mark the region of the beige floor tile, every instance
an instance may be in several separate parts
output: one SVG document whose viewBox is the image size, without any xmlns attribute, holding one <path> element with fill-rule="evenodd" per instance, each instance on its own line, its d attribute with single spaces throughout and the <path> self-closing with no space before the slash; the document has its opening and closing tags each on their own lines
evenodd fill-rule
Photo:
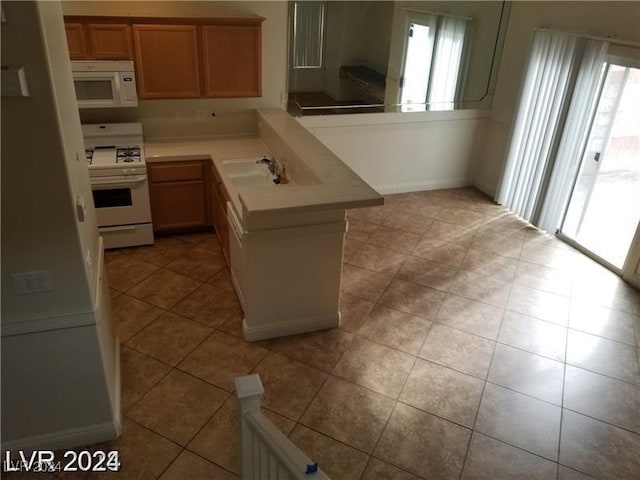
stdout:
<svg viewBox="0 0 640 480">
<path fill-rule="evenodd" d="M 360 338 L 356 338 L 333 370 L 333 374 L 382 394 L 392 397 L 397 398 L 407 378 L 415 360 L 414 356 Z"/>
<path fill-rule="evenodd" d="M 203 284 L 183 299 L 173 307 L 172 311 L 206 325 L 213 327 L 219 326 L 231 317 L 232 315 L 239 314 L 242 310 L 239 302 L 234 291 L 231 291 L 208 284 Z"/>
<path fill-rule="evenodd" d="M 127 342 L 128 346 L 171 365 L 175 366 L 199 344 L 212 333 L 212 329 L 209 328 L 170 312 L 166 312 L 151 324 Z"/>
<path fill-rule="evenodd" d="M 240 428 L 238 418 L 238 399 L 232 395 L 205 425 L 188 445 L 188 449 L 230 471 L 239 474 L 240 448 Z M 288 435 L 295 425 L 295 422 L 262 408 L 262 412 L 283 434 Z"/>
<path fill-rule="evenodd" d="M 101 473 L 91 472 L 84 472 L 75 477 L 79 480 L 112 479 L 116 475 L 120 478 L 143 480 L 155 480 L 180 453 L 181 447 L 159 435 L 123 417 L 122 424 L 122 435 L 116 440 L 109 442 L 97 444 L 92 447 L 99 450 L 106 451 L 117 450 L 119 454 L 121 465 L 117 474 L 110 472 Z"/>
<path fill-rule="evenodd" d="M 347 216 L 349 221 L 354 220 L 358 220 L 365 221 L 376 224 L 381 224 L 385 219 L 389 212 L 383 205 L 378 207 L 372 207 L 352 209 L 347 211 Z"/>
<path fill-rule="evenodd" d="M 491 480 L 506 479 L 541 480 L 556 480 L 557 464 L 553 462 L 488 437 L 478 433 L 474 433 L 470 445 L 461 480 Z"/>
<path fill-rule="evenodd" d="M 565 296 L 569 296 L 571 292 L 572 280 L 571 275 L 566 271 L 532 263 L 520 261 L 518 265 L 514 280 L 514 283 L 556 294 Z"/>
<path fill-rule="evenodd" d="M 126 413 L 129 418 L 162 435 L 181 445 L 186 445 L 229 396 L 228 393 L 203 381 L 181 372 L 174 370 L 149 391 Z"/>
<path fill-rule="evenodd" d="M 163 267 L 186 252 L 189 248 L 189 245 L 181 241 L 171 238 L 165 238 L 161 239 L 156 239 L 156 243 L 151 246 L 143 246 L 125 250 L 124 252 L 128 257 L 153 264 L 158 266 Z"/>
<path fill-rule="evenodd" d="M 567 363 L 598 373 L 640 385 L 640 372 L 637 351 L 631 346 L 600 337 L 569 329 L 567 352 Z"/>
<path fill-rule="evenodd" d="M 216 328 L 223 332 L 227 333 L 236 337 L 243 338 L 243 327 L 244 313 L 240 312 L 233 315 L 221 325 Z M 256 343 L 261 343 L 259 342 L 253 342 Z"/>
<path fill-rule="evenodd" d="M 217 254 L 222 255 L 222 250 L 219 242 L 215 234 L 210 233 L 208 234 L 201 235 L 202 238 L 197 241 L 197 246 L 213 253 Z"/>
<path fill-rule="evenodd" d="M 230 480 L 237 479 L 237 476 L 217 466 L 186 450 L 185 449 L 158 480 Z"/>
<path fill-rule="evenodd" d="M 394 401 L 387 397 L 351 383 L 334 377 L 329 377 L 301 419 L 300 423 L 325 434 L 358 449 L 371 453 L 377 442 L 394 405 Z"/>
<path fill-rule="evenodd" d="M 454 280 L 448 292 L 464 297 L 500 307 L 504 307 L 507 303 L 512 286 L 510 282 L 501 281 L 481 274 L 467 272 L 461 270 L 458 275 Z"/>
<path fill-rule="evenodd" d="M 214 276 L 207 280 L 207 283 L 226 290 L 234 291 L 234 289 L 229 268 L 227 267 L 218 272 Z"/>
<path fill-rule="evenodd" d="M 484 392 L 475 427 L 476 431 L 554 461 L 557 460 L 560 425 L 561 408 L 522 394 L 492 384 L 487 382 Z"/>
<path fill-rule="evenodd" d="M 387 216 L 383 223 L 383 226 L 389 228 L 422 236 L 433 222 L 433 218 L 409 212 L 394 212 Z"/>
<path fill-rule="evenodd" d="M 277 353 L 269 352 L 261 361 L 252 372 L 260 375 L 265 391 L 262 401 L 264 407 L 281 415 L 297 421 L 308 406 L 326 379 L 328 374 L 312 367 L 292 360 Z"/>
<path fill-rule="evenodd" d="M 420 235 L 414 233 L 398 230 L 383 226 L 380 226 L 369 238 L 366 243 L 388 249 L 399 253 L 410 254 L 421 239 Z"/>
<path fill-rule="evenodd" d="M 129 295 L 165 309 L 170 309 L 190 293 L 197 289 L 202 283 L 192 279 L 183 275 L 165 270 L 160 270 L 147 278 L 128 291 Z"/>
<path fill-rule="evenodd" d="M 467 251 L 467 247 L 463 245 L 427 237 L 422 239 L 416 246 L 413 251 L 413 255 L 425 259 L 440 263 L 453 267 L 459 267 L 463 261 Z"/>
<path fill-rule="evenodd" d="M 412 474 L 380 460 L 374 457 L 373 456 L 361 480 L 419 480 L 419 477 Z"/>
<path fill-rule="evenodd" d="M 559 361 L 564 361 L 566 348 L 567 328 L 555 324 L 512 312 L 506 310 L 502 323 L 499 336 L 498 341 L 505 344 Z"/>
<path fill-rule="evenodd" d="M 355 333 L 374 341 L 411 354 L 416 355 L 420 349 L 426 336 L 433 323 L 420 317 L 388 308 L 377 304 L 372 310 L 366 320 L 362 325 Z"/>
<path fill-rule="evenodd" d="M 411 256 L 410 256 L 401 267 L 395 277 L 446 292 L 450 287 L 457 273 L 457 269 L 453 267 L 440 263 Z"/>
<path fill-rule="evenodd" d="M 613 424 L 640 434 L 640 386 L 627 383 L 581 369 L 567 365 L 566 370 L 566 377 L 564 393 L 564 408 Z"/>
<path fill-rule="evenodd" d="M 501 323 L 504 310 L 501 308 L 451 294 L 449 294 L 445 299 L 436 317 L 436 321 L 451 327 L 494 340 L 497 338 Z"/>
<path fill-rule="evenodd" d="M 356 218 L 350 218 L 348 222 L 348 229 L 346 234 L 346 238 L 352 240 L 362 242 L 366 242 L 373 233 L 378 229 L 380 225 L 376 223 L 372 223 L 365 220 L 361 220 Z"/>
<path fill-rule="evenodd" d="M 560 449 L 560 462 L 581 472 L 587 473 L 597 478 L 618 479 L 635 479 L 640 478 L 640 435 L 621 429 L 570 411 L 564 410 L 562 421 L 562 435 Z"/>
<path fill-rule="evenodd" d="M 419 357 L 479 378 L 484 379 L 488 372 L 496 342 L 454 329 L 443 325 L 435 324 L 428 335 L 420 352 Z"/>
<path fill-rule="evenodd" d="M 192 247 L 165 266 L 167 269 L 201 281 L 206 281 L 225 268 L 226 264 L 223 256 L 209 251 L 203 248 L 196 247 Z"/>
<path fill-rule="evenodd" d="M 480 231 L 477 232 L 472 241 L 472 246 L 474 249 L 515 259 L 519 259 L 524 243 L 524 235 L 499 233 Z"/>
<path fill-rule="evenodd" d="M 458 479 L 463 466 L 464 458 L 472 431 L 465 428 L 404 404 L 398 403 L 391 416 L 378 445 L 375 451 L 375 456 L 381 459 L 422 477 L 436 480 L 445 479 Z"/>
<path fill-rule="evenodd" d="M 349 257 L 350 264 L 380 273 L 384 275 L 391 276 L 395 275 L 407 258 L 406 254 L 398 253 L 387 248 L 383 248 L 367 244 L 364 244 L 357 252 Z"/>
<path fill-rule="evenodd" d="M 422 237 L 436 240 L 449 242 L 460 245 L 469 246 L 472 244 L 473 238 L 476 232 L 476 226 L 465 226 L 448 223 L 438 220 L 434 220 L 429 226 L 424 233 Z"/>
<path fill-rule="evenodd" d="M 444 207 L 438 214 L 437 219 L 446 222 L 466 226 L 477 226 L 481 224 L 485 218 L 485 214 L 468 209 Z"/>
<path fill-rule="evenodd" d="M 516 272 L 518 263 L 516 259 L 489 252 L 472 247 L 468 251 L 460 267 L 462 271 L 472 273 L 484 275 L 498 281 L 510 282 L 514 279 Z"/>
<path fill-rule="evenodd" d="M 352 238 L 345 238 L 344 246 L 343 251 L 343 263 L 349 263 L 350 259 L 359 253 L 366 244 L 363 242 L 356 240 Z"/>
<path fill-rule="evenodd" d="M 607 308 L 580 301 L 575 301 L 571 303 L 569 321 L 569 326 L 574 329 L 634 346 L 636 345 L 635 331 L 636 325 L 640 321 L 640 317 L 628 313 Z"/>
<path fill-rule="evenodd" d="M 137 401 L 162 378 L 171 370 L 170 366 L 166 364 L 140 353 L 125 346 L 122 346 L 120 351 L 121 355 L 121 400 L 122 410 L 125 411 Z"/>
<path fill-rule="evenodd" d="M 268 342 L 268 348 L 287 357 L 326 372 L 331 372 L 345 351 L 349 348 L 354 336 L 340 328 L 314 332 L 306 334 L 287 336 L 274 339 Z"/>
<path fill-rule="evenodd" d="M 561 405 L 564 379 L 564 363 L 555 361 L 544 357 L 507 346 L 498 343 L 495 350 L 487 381 L 510 389 L 557 405 Z"/>
<path fill-rule="evenodd" d="M 105 267 L 109 286 L 117 291 L 124 292 L 128 290 L 150 276 L 160 268 L 157 265 L 137 260 L 124 255 L 114 256 L 112 261 L 105 262 Z"/>
<path fill-rule="evenodd" d="M 412 314 L 426 319 L 430 319 L 434 318 L 444 299 L 445 293 L 434 289 L 403 280 L 393 279 L 388 287 L 378 302 L 387 307 L 403 312 Z"/>
<path fill-rule="evenodd" d="M 568 324 L 570 300 L 566 297 L 516 284 L 512 288 L 507 307 L 508 310 L 518 313 L 565 326 Z"/>
<path fill-rule="evenodd" d="M 112 320 L 115 326 L 117 334 L 121 342 L 126 342 L 134 335 L 140 331 L 161 315 L 165 311 L 160 308 L 145 302 L 136 299 L 125 294 L 121 294 L 118 298 L 112 300 Z"/>
<path fill-rule="evenodd" d="M 410 214 L 417 215 L 424 217 L 428 219 L 435 219 L 443 208 L 442 205 L 435 202 L 426 202 L 423 200 L 420 202 L 404 206 L 403 211 Z"/>
<path fill-rule="evenodd" d="M 185 358 L 179 366 L 179 368 L 208 382 L 216 385 L 230 392 L 234 390 L 234 377 L 249 374 L 253 369 L 267 353 L 267 349 L 222 332 L 215 332 Z"/>
<path fill-rule="evenodd" d="M 347 264 L 343 266 L 342 279 L 342 291 L 347 294 L 366 299 L 375 302 L 380 298 L 392 279 L 392 277 L 384 275 L 374 272 L 352 265 Z"/>
<path fill-rule="evenodd" d="M 559 269 L 566 270 L 572 270 L 579 261 L 580 254 L 573 251 L 530 243 L 525 243 L 522 249 L 520 259 L 528 262 Z"/>
<path fill-rule="evenodd" d="M 484 385 L 483 381 L 476 378 L 424 360 L 419 359 L 412 370 L 400 397 L 400 401 L 425 411 L 467 427 L 472 428 L 479 405 Z"/>
<path fill-rule="evenodd" d="M 361 298 L 350 295 L 346 293 L 342 292 L 340 298 L 340 306 L 341 320 L 340 329 L 349 332 L 353 332 L 359 329 L 365 322 L 375 303 Z"/>
<path fill-rule="evenodd" d="M 360 478 L 366 467 L 370 457 L 366 454 L 331 438 L 298 424 L 290 434 L 290 440 L 308 456 L 333 480 L 347 480 Z"/>
<path fill-rule="evenodd" d="M 592 480 L 594 477 L 589 476 L 585 474 L 569 468 L 559 464 L 558 475 L 558 480 Z"/>
</svg>

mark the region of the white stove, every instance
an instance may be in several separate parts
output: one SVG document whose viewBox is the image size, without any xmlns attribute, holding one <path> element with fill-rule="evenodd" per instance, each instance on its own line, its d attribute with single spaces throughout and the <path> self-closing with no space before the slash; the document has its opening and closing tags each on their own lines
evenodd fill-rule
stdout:
<svg viewBox="0 0 640 480">
<path fill-rule="evenodd" d="M 105 248 L 114 248 L 139 245 L 146 245 L 154 243 L 143 140 L 142 127 L 141 123 L 118 123 L 82 125 L 85 144 L 85 152 L 98 220 L 99 229 L 104 240 Z"/>
</svg>

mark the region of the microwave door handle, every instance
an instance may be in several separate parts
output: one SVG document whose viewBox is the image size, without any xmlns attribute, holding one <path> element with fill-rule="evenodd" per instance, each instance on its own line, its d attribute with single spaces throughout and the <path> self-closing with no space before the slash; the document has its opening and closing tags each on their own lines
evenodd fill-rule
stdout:
<svg viewBox="0 0 640 480">
<path fill-rule="evenodd" d="M 113 78 L 114 79 L 112 87 L 113 87 L 113 95 L 114 103 L 119 105 L 123 104 L 121 83 L 122 81 L 120 72 L 116 73 Z"/>
</svg>

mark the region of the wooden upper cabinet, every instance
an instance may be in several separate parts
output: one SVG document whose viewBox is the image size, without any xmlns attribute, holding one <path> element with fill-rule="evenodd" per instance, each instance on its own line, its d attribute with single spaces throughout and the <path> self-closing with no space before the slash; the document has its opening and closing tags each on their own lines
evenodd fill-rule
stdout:
<svg viewBox="0 0 640 480">
<path fill-rule="evenodd" d="M 86 60 L 90 58 L 87 40 L 83 23 L 65 23 L 65 29 L 68 48 L 71 60 Z"/>
<path fill-rule="evenodd" d="M 195 98 L 200 96 L 197 38 L 197 25 L 143 24 L 132 24 L 139 97 L 143 99 L 164 98 Z"/>
<path fill-rule="evenodd" d="M 113 60 L 131 60 L 133 57 L 130 25 L 124 24 L 98 23 L 89 23 L 87 27 L 89 35 L 92 57 L 96 59 Z"/>
<path fill-rule="evenodd" d="M 202 25 L 202 34 L 203 63 L 204 77 L 204 97 L 261 97 L 261 25 Z"/>
</svg>

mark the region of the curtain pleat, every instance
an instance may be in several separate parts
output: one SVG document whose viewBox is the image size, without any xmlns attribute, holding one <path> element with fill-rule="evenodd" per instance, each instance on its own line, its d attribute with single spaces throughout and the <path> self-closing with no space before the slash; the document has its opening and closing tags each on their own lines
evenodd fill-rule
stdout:
<svg viewBox="0 0 640 480">
<path fill-rule="evenodd" d="M 598 91 L 601 85 L 603 77 L 603 70 L 609 43 L 590 39 L 586 44 L 584 54 L 578 74 L 558 151 L 549 182 L 547 192 L 538 223 L 540 228 L 554 234 L 559 227 L 571 194 L 571 190 L 581 163 L 589 133 L 589 127 L 598 101 Z"/>
<path fill-rule="evenodd" d="M 455 95 L 460 73 L 468 20 L 445 16 L 439 18 L 439 25 L 435 45 L 429 87 L 428 100 L 430 110 L 449 110 L 454 108 Z"/>
<path fill-rule="evenodd" d="M 531 220 L 535 207 L 543 176 L 550 154 L 555 131 L 557 127 L 569 80 L 572 61 L 576 46 L 576 38 L 565 34 L 542 31 L 538 31 L 535 35 L 526 75 L 521 93 L 516 117 L 509 147 L 505 169 L 496 200 L 526 220 Z"/>
</svg>

